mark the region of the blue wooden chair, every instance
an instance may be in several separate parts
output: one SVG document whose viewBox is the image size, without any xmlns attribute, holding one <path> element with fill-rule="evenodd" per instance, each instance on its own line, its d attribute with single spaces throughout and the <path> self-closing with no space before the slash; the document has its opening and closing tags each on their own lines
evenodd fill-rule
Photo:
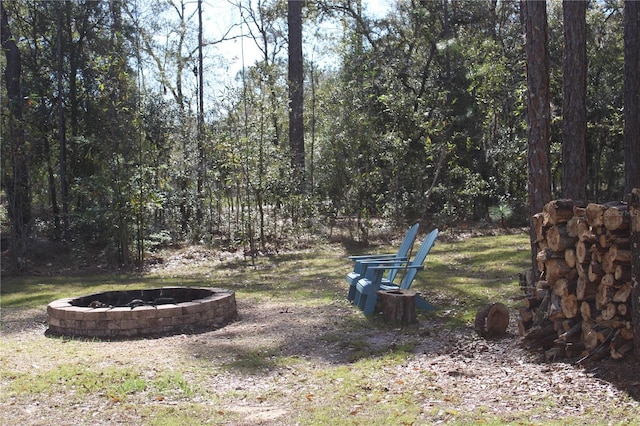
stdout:
<svg viewBox="0 0 640 426">
<path fill-rule="evenodd" d="M 373 314 L 377 303 L 377 292 L 380 290 L 408 290 L 418 272 L 424 269 L 423 263 L 435 243 L 438 233 L 438 229 L 435 229 L 426 236 L 414 258 L 411 262 L 406 261 L 400 262 L 389 260 L 384 260 L 376 261 L 374 265 L 370 265 L 366 270 L 365 277 L 357 281 L 354 302 L 367 316 Z M 391 283 L 384 283 L 383 278 L 384 272 L 389 270 L 405 270 L 404 275 L 399 285 Z M 416 306 L 421 309 L 430 310 L 435 308 L 430 304 L 420 297 L 416 296 Z"/>
<path fill-rule="evenodd" d="M 410 227 L 405 235 L 401 244 L 396 254 L 375 254 L 352 256 L 348 258 L 354 261 L 354 270 L 346 275 L 346 281 L 349 283 L 348 300 L 353 302 L 356 292 L 356 285 L 359 280 L 364 277 L 367 267 L 373 264 L 377 261 L 384 260 L 391 260 L 400 262 L 409 260 L 409 254 L 417 235 L 419 224 L 417 223 Z M 390 269 L 385 277 L 381 278 L 386 285 L 392 283 L 398 273 L 398 269 Z"/>
</svg>

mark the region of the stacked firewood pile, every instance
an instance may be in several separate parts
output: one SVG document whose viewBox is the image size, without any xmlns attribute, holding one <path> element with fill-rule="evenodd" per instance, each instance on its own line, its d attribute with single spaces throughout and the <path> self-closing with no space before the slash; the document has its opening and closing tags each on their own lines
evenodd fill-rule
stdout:
<svg viewBox="0 0 640 426">
<path fill-rule="evenodd" d="M 626 204 L 618 203 L 603 204 L 585 203 L 565 199 L 550 202 L 533 219 L 537 240 L 537 257 L 539 276 L 524 281 L 525 298 L 520 313 L 519 327 L 523 346 L 533 350 L 544 350 L 547 359 L 563 358 L 600 359 L 608 357 L 620 359 L 633 350 L 633 330 L 631 318 L 631 275 L 630 222 Z"/>
</svg>

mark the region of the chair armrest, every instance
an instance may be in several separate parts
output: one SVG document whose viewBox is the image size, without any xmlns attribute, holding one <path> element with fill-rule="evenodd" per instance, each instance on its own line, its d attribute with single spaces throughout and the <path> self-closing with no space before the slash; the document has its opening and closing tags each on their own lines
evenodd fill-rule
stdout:
<svg viewBox="0 0 640 426">
<path fill-rule="evenodd" d="M 395 254 L 388 253 L 386 254 L 377 254 L 359 255 L 355 255 L 349 256 L 349 260 L 359 261 L 371 259 L 388 258 L 392 258 L 399 257 Z"/>
<path fill-rule="evenodd" d="M 373 282 L 377 281 L 381 281 L 384 271 L 391 269 L 403 269 L 401 270 L 415 269 L 416 271 L 420 271 L 424 269 L 424 265 L 415 265 L 403 264 L 391 263 L 387 265 L 379 265 L 369 266 L 365 271 L 365 278 L 370 280 Z"/>
<path fill-rule="evenodd" d="M 402 262 L 408 262 L 409 259 L 406 257 L 381 257 L 376 259 L 370 258 L 360 260 L 356 260 L 354 264 L 354 272 L 358 273 L 361 275 L 372 265 L 380 265 L 391 264 L 389 265 L 399 264 Z"/>
<path fill-rule="evenodd" d="M 419 271 L 424 269 L 424 265 L 406 265 L 388 264 L 390 265 L 386 265 L 372 266 L 368 268 L 371 269 L 379 269 L 383 270 L 394 269 L 415 269 Z"/>
</svg>

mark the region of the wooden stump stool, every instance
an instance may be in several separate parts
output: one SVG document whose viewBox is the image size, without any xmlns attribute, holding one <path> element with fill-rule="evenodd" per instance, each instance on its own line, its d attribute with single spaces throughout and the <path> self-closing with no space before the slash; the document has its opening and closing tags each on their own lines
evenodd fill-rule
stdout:
<svg viewBox="0 0 640 426">
<path fill-rule="evenodd" d="M 393 321 L 405 324 L 416 322 L 416 292 L 409 290 L 382 290 L 378 292 L 382 305 L 383 317 L 385 321 Z"/>
</svg>

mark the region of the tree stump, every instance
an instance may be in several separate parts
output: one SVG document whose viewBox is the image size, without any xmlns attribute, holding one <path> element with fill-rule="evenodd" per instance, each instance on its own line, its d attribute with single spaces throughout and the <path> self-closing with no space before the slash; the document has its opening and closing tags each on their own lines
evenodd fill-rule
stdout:
<svg viewBox="0 0 640 426">
<path fill-rule="evenodd" d="M 398 322 L 404 324 L 412 323 L 416 321 L 416 292 L 409 290 L 382 290 L 378 292 L 381 302 L 384 320 Z"/>
<path fill-rule="evenodd" d="M 509 323 L 509 312 L 505 305 L 501 303 L 495 303 L 477 312 L 475 322 L 475 330 L 481 337 L 488 338 L 495 338 L 503 336 L 505 333 Z"/>
</svg>

